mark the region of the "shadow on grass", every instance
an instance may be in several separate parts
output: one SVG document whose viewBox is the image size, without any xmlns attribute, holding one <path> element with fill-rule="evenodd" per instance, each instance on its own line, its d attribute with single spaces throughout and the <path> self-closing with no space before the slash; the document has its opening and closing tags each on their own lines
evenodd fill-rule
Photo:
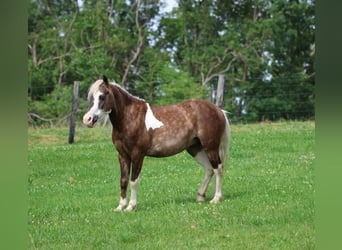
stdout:
<svg viewBox="0 0 342 250">
<path fill-rule="evenodd" d="M 170 198 L 163 200 L 155 201 L 151 202 L 147 201 L 143 201 L 139 202 L 138 206 L 138 210 L 149 210 L 158 209 L 165 206 L 167 207 L 174 206 L 182 206 L 187 205 L 191 206 L 197 204 L 201 205 L 201 204 L 205 205 L 210 204 L 210 200 L 214 197 L 210 193 L 205 199 L 205 201 L 201 202 L 197 202 L 196 198 L 197 197 L 193 195 L 175 196 L 174 198 Z M 230 193 L 226 194 L 220 202 L 221 203 L 229 202 L 230 201 L 237 199 L 239 199 L 247 194 L 247 192 L 233 192 L 235 193 Z"/>
</svg>

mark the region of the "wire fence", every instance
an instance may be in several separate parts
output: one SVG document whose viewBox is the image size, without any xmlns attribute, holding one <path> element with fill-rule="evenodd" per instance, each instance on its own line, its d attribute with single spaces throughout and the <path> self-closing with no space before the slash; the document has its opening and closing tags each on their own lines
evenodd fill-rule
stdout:
<svg viewBox="0 0 342 250">
<path fill-rule="evenodd" d="M 315 97 L 312 85 L 308 90 L 299 85 L 292 85 L 282 85 L 280 89 L 270 86 L 269 88 L 261 87 L 256 87 L 249 91 L 249 89 L 241 90 L 237 91 L 226 89 L 226 93 L 224 99 L 224 109 L 228 112 L 230 120 L 233 124 L 285 120 L 315 120 Z M 72 109 L 72 88 L 70 88 L 70 97 L 60 100 L 68 103 L 64 103 L 65 108 L 62 112 L 52 115 L 47 113 L 43 113 L 36 110 L 29 105 L 28 116 L 28 123 L 32 126 L 67 126 L 70 120 Z M 80 104 L 77 110 L 77 119 L 79 123 L 87 107 L 84 93 L 79 100 Z M 51 88 L 51 86 L 38 86 L 34 88 L 46 91 Z M 107 124 L 106 118 L 102 124 Z"/>
</svg>

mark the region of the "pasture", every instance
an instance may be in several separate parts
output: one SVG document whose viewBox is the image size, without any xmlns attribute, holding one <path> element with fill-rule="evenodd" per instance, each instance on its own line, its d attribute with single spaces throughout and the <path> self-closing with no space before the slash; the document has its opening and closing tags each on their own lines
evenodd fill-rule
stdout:
<svg viewBox="0 0 342 250">
<path fill-rule="evenodd" d="M 29 249 L 315 249 L 314 216 L 314 158 L 315 122 L 281 122 L 273 123 L 242 125 L 232 125 L 232 140 L 230 150 L 230 158 L 224 170 L 222 190 L 224 199 L 216 205 L 208 204 L 213 194 L 213 178 L 209 186 L 206 201 L 202 203 L 196 203 L 197 190 L 204 176 L 204 169 L 185 152 L 168 158 L 145 158 L 138 188 L 138 203 L 136 211 L 116 213 L 114 209 L 119 201 L 120 189 L 119 181 L 120 175 L 117 154 L 110 140 L 111 127 L 88 129 L 81 125 L 76 128 L 75 143 L 71 145 L 67 144 L 68 128 L 40 129 L 28 128 L 28 229 Z"/>
</svg>

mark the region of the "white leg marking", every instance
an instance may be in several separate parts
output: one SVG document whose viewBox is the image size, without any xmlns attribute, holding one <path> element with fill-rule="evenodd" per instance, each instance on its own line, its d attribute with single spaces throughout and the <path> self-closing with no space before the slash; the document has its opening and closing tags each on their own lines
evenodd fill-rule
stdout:
<svg viewBox="0 0 342 250">
<path fill-rule="evenodd" d="M 151 109 L 149 104 L 147 103 L 146 102 L 147 109 L 145 117 L 145 125 L 147 130 L 151 129 L 150 128 L 154 129 L 162 127 L 164 124 L 155 117 Z"/>
<path fill-rule="evenodd" d="M 120 201 L 118 207 L 113 211 L 119 212 L 123 210 L 123 208 L 127 206 L 127 199 L 125 198 L 120 197 Z"/>
<path fill-rule="evenodd" d="M 215 194 L 214 198 L 210 201 L 210 203 L 215 204 L 219 202 L 222 198 L 222 190 L 221 192 L 222 186 L 222 175 L 223 169 L 222 164 L 219 164 L 218 168 L 216 169 L 214 169 L 216 183 L 215 181 Z"/>
<path fill-rule="evenodd" d="M 198 191 L 197 201 L 199 202 L 203 202 L 205 199 L 205 194 L 209 183 L 211 178 L 213 175 L 213 169 L 205 152 L 203 150 L 196 154 L 195 158 L 205 169 L 206 173 L 202 183 Z"/>
<path fill-rule="evenodd" d="M 126 209 L 124 210 L 127 211 L 131 211 L 135 209 L 137 204 L 137 189 L 138 179 L 134 180 L 136 181 L 132 181 L 130 182 L 131 190 L 131 196 L 130 201 Z"/>
</svg>

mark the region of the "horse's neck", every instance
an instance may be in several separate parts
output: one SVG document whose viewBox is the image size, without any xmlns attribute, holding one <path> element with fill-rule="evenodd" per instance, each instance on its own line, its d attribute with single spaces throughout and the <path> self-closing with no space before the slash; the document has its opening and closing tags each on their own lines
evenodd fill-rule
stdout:
<svg viewBox="0 0 342 250">
<path fill-rule="evenodd" d="M 129 119 L 134 119 L 136 115 L 132 112 L 128 112 L 128 109 L 130 109 L 132 104 L 133 105 L 139 106 L 145 104 L 144 100 L 138 98 L 133 96 L 119 86 L 115 85 L 111 86 L 114 97 L 114 106 L 112 110 L 112 114 L 110 115 L 110 119 L 113 126 L 114 127 L 118 129 L 122 128 L 124 124 L 122 124 L 125 119 L 126 121 L 127 116 L 133 116 Z"/>
</svg>

